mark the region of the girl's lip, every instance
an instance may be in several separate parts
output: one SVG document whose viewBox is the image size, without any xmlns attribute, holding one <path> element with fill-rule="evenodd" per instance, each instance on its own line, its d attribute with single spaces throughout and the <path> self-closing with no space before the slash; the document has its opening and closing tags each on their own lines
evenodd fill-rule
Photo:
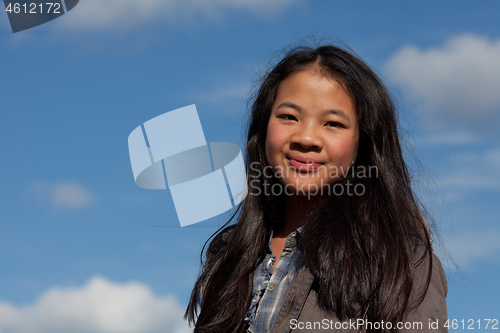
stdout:
<svg viewBox="0 0 500 333">
<path fill-rule="evenodd" d="M 289 158 L 289 163 L 295 168 L 301 171 L 310 171 L 318 169 L 322 164 L 314 161 L 315 160 L 310 159 L 297 157 L 298 158 Z"/>
</svg>

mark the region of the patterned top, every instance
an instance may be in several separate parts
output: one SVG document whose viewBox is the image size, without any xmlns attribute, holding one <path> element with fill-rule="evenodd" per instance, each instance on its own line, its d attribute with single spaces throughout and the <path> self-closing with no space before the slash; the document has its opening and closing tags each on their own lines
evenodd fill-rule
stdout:
<svg viewBox="0 0 500 333">
<path fill-rule="evenodd" d="M 276 257 L 272 255 L 271 244 L 272 234 L 271 236 L 267 250 L 259 260 L 254 274 L 252 299 L 250 307 L 245 317 L 246 328 L 246 332 L 252 333 L 269 332 L 274 322 L 282 303 L 284 295 L 293 278 L 300 267 L 301 263 L 297 248 L 297 241 L 300 236 L 301 227 L 288 235 L 285 246 L 282 252 L 279 260 L 273 272 L 273 267 Z"/>
</svg>

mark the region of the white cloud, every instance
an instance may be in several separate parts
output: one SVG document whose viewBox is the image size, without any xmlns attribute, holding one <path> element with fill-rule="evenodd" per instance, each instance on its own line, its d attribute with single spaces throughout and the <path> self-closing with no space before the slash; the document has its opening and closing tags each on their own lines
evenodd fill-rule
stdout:
<svg viewBox="0 0 500 333">
<path fill-rule="evenodd" d="M 193 21 L 201 18 L 218 19 L 228 11 L 233 10 L 247 10 L 259 15 L 267 15 L 272 14 L 300 0 L 275 0 L 271 1 L 263 0 L 167 0 L 149 0 L 145 1 L 137 0 L 86 0 L 80 2 L 68 15 L 65 19 L 59 20 L 65 27 L 80 30 L 99 30 L 103 28 L 120 30 L 133 28 L 153 20 L 160 20 L 173 24 L 187 21 Z"/>
<path fill-rule="evenodd" d="M 160 332 L 185 333 L 192 331 L 183 319 L 183 310 L 173 297 L 158 297 L 154 295 L 148 286 L 138 282 L 116 283 L 101 277 L 93 277 L 84 286 L 76 288 L 52 288 L 43 293 L 35 303 L 17 306 L 4 301 L 0 301 L 0 332 L 19 333 L 152 333 Z"/>
<path fill-rule="evenodd" d="M 399 50 L 387 63 L 385 67 L 385 72 L 394 82 L 407 87 L 414 91 L 423 101 L 426 113 L 437 115 L 433 119 L 445 124 L 449 122 L 462 125 L 474 129 L 492 128 L 497 125 L 500 118 L 500 40 L 491 41 L 486 38 L 469 34 L 465 34 L 451 39 L 444 45 L 427 49 L 421 49 L 412 45 L 406 46 Z"/>
<path fill-rule="evenodd" d="M 86 207 L 91 204 L 94 200 L 92 193 L 81 185 L 73 182 L 64 182 L 53 184 L 49 184 L 45 182 L 35 182 L 30 187 L 31 191 L 40 197 L 41 200 L 48 201 L 54 208 L 75 209 Z"/>
<path fill-rule="evenodd" d="M 493 258 L 497 258 L 500 251 L 500 232 L 493 230 L 487 230 L 489 231 L 477 232 L 472 231 L 462 233 L 454 237 L 449 237 L 444 239 L 444 245 L 451 256 L 457 263 L 460 269 L 466 269 L 471 267 L 474 262 L 489 260 Z M 443 259 L 447 257 L 445 254 L 439 254 L 439 257 Z"/>
</svg>

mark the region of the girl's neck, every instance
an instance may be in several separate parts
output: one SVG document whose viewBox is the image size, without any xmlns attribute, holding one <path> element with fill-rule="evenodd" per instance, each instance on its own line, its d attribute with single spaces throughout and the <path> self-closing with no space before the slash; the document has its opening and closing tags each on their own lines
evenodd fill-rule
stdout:
<svg viewBox="0 0 500 333">
<path fill-rule="evenodd" d="M 274 237 L 285 238 L 291 233 L 303 225 L 307 217 L 310 213 L 314 207 L 316 201 L 312 196 L 309 200 L 307 196 L 287 196 L 285 200 L 284 207 L 284 223 L 279 229 L 274 231 Z"/>
</svg>

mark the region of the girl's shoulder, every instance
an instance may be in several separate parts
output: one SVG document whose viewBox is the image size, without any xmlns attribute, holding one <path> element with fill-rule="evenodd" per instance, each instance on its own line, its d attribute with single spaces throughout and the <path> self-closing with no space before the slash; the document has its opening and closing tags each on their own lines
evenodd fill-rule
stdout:
<svg viewBox="0 0 500 333">
<path fill-rule="evenodd" d="M 413 285 L 412 292 L 410 297 L 409 308 L 403 321 L 406 322 L 422 322 L 424 326 L 423 332 L 447 332 L 447 329 L 443 326 L 447 318 L 447 309 L 446 298 L 448 290 L 447 285 L 447 281 L 444 270 L 440 261 L 432 249 L 425 250 L 425 248 L 417 248 L 414 254 Z M 434 330 L 427 330 L 426 327 L 430 322 L 435 323 L 436 326 Z"/>
<path fill-rule="evenodd" d="M 413 265 L 414 276 L 414 280 L 420 281 L 421 280 L 426 281 L 431 274 L 432 279 L 442 281 L 446 288 L 446 279 L 444 271 L 441 262 L 438 257 L 435 253 L 432 244 L 427 245 L 422 242 L 418 242 L 413 246 L 413 250 L 411 254 L 411 261 Z"/>
<path fill-rule="evenodd" d="M 413 278 L 416 291 L 427 288 L 427 281 L 439 288 L 441 293 L 445 295 L 447 294 L 447 282 L 445 273 L 441 261 L 431 248 L 427 251 L 420 249 L 415 254 L 413 262 Z"/>
</svg>

